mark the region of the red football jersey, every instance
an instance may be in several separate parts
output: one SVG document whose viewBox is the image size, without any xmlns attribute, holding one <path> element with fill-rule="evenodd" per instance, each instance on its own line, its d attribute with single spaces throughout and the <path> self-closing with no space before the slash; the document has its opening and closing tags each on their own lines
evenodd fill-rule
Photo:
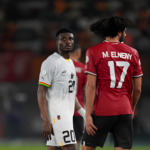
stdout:
<svg viewBox="0 0 150 150">
<path fill-rule="evenodd" d="M 139 56 L 137 51 L 133 48 L 128 46 L 122 42 L 123 43 L 117 42 L 109 42 L 105 40 L 103 43 L 99 44 L 88 49 L 87 53 L 86 54 L 86 69 L 85 73 L 87 74 L 91 74 L 97 76 L 96 91 L 93 114 L 101 116 L 108 116 L 124 114 L 132 114 L 131 88 L 132 77 L 139 77 L 143 75 L 141 68 L 141 66 Z"/>
<path fill-rule="evenodd" d="M 77 78 L 76 82 L 77 80 L 76 96 L 79 102 L 84 109 L 84 96 L 83 89 L 86 84 L 86 75 L 84 74 L 85 70 L 85 65 L 80 62 L 76 61 L 73 61 L 73 62 L 75 66 Z M 81 115 L 79 113 L 75 111 L 74 115 L 79 116 Z"/>
</svg>

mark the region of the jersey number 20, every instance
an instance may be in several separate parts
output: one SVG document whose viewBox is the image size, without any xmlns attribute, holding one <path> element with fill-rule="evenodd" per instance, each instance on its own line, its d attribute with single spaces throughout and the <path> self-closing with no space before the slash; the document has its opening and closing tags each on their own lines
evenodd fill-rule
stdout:
<svg viewBox="0 0 150 150">
<path fill-rule="evenodd" d="M 66 134 L 63 138 L 65 143 L 69 143 L 72 142 L 70 141 L 75 142 L 75 135 L 73 130 L 68 131 L 68 130 L 64 131 L 61 133 Z M 70 136 L 71 140 L 67 139 L 68 138 L 69 138 Z"/>
<path fill-rule="evenodd" d="M 121 67 L 123 67 L 123 70 L 121 75 L 120 80 L 118 84 L 117 88 L 121 88 L 124 81 L 125 77 L 127 73 L 128 68 L 130 65 L 130 63 L 125 61 L 116 61 L 116 66 Z M 108 61 L 108 65 L 110 69 L 110 73 L 111 81 L 110 88 L 115 88 L 116 82 L 115 72 L 114 61 Z"/>
</svg>

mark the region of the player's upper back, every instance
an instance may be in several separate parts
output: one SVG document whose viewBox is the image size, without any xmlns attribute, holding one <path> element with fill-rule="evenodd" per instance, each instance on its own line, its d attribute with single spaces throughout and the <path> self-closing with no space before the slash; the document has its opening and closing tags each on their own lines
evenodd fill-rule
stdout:
<svg viewBox="0 0 150 150">
<path fill-rule="evenodd" d="M 74 61 L 73 59 L 73 61 L 75 68 L 77 76 L 83 76 L 84 74 L 85 69 L 85 65 L 82 63 L 78 61 Z"/>
<path fill-rule="evenodd" d="M 82 63 L 78 61 L 73 61 L 73 62 L 75 66 L 76 73 L 77 77 L 77 91 L 76 92 L 78 100 L 80 101 L 80 97 L 83 101 L 83 87 L 85 86 L 86 82 L 86 76 L 84 72 L 85 72 L 85 65 Z"/>
<path fill-rule="evenodd" d="M 132 77 L 137 77 L 142 75 L 141 67 L 138 52 L 134 49 L 130 47 L 123 43 L 117 42 L 109 42 L 105 40 L 103 43 L 97 45 L 92 47 L 87 51 L 86 60 L 86 73 L 89 73 L 93 75 L 98 76 L 97 77 L 101 90 L 109 90 L 113 88 L 113 90 L 124 89 L 126 90 L 130 89 Z"/>
</svg>

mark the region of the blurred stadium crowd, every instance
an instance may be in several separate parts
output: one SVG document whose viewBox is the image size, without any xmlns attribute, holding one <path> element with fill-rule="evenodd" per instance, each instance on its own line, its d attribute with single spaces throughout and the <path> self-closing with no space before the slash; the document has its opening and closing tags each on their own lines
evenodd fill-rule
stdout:
<svg viewBox="0 0 150 150">
<path fill-rule="evenodd" d="M 142 65 L 142 69 L 144 74 L 143 79 L 143 83 L 142 94 L 138 104 L 134 121 L 134 132 L 137 138 L 145 138 L 150 140 L 150 95 L 149 91 L 150 87 L 150 71 L 149 67 L 150 61 L 150 0 L 99 0 L 52 0 L 1 0 L 0 3 L 0 137 L 8 139 L 42 137 L 42 122 L 37 103 L 37 98 L 36 94 L 39 72 L 42 61 L 56 50 L 55 41 L 56 40 L 55 33 L 62 27 L 68 27 L 73 30 L 75 38 L 75 43 L 80 45 L 82 49 L 82 53 L 81 62 L 85 63 L 85 53 L 88 48 L 103 41 L 104 40 L 92 34 L 89 30 L 89 25 L 100 18 L 116 14 L 116 15 L 125 16 L 133 22 L 135 26 L 131 28 L 128 28 L 125 43 L 137 49 L 140 55 Z"/>
</svg>

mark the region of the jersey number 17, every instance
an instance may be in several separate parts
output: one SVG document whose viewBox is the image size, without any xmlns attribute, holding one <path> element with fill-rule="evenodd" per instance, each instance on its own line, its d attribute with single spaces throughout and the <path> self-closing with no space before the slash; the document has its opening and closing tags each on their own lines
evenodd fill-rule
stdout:
<svg viewBox="0 0 150 150">
<path fill-rule="evenodd" d="M 121 74 L 120 80 L 118 84 L 117 88 L 121 88 L 123 83 L 125 79 L 125 77 L 127 73 L 127 71 L 130 65 L 130 63 L 126 61 L 116 61 L 116 66 L 121 67 L 123 67 L 123 70 Z M 110 75 L 111 79 L 110 88 L 115 88 L 116 84 L 115 68 L 114 62 L 115 61 L 108 61 L 108 65 L 110 69 Z"/>
</svg>

